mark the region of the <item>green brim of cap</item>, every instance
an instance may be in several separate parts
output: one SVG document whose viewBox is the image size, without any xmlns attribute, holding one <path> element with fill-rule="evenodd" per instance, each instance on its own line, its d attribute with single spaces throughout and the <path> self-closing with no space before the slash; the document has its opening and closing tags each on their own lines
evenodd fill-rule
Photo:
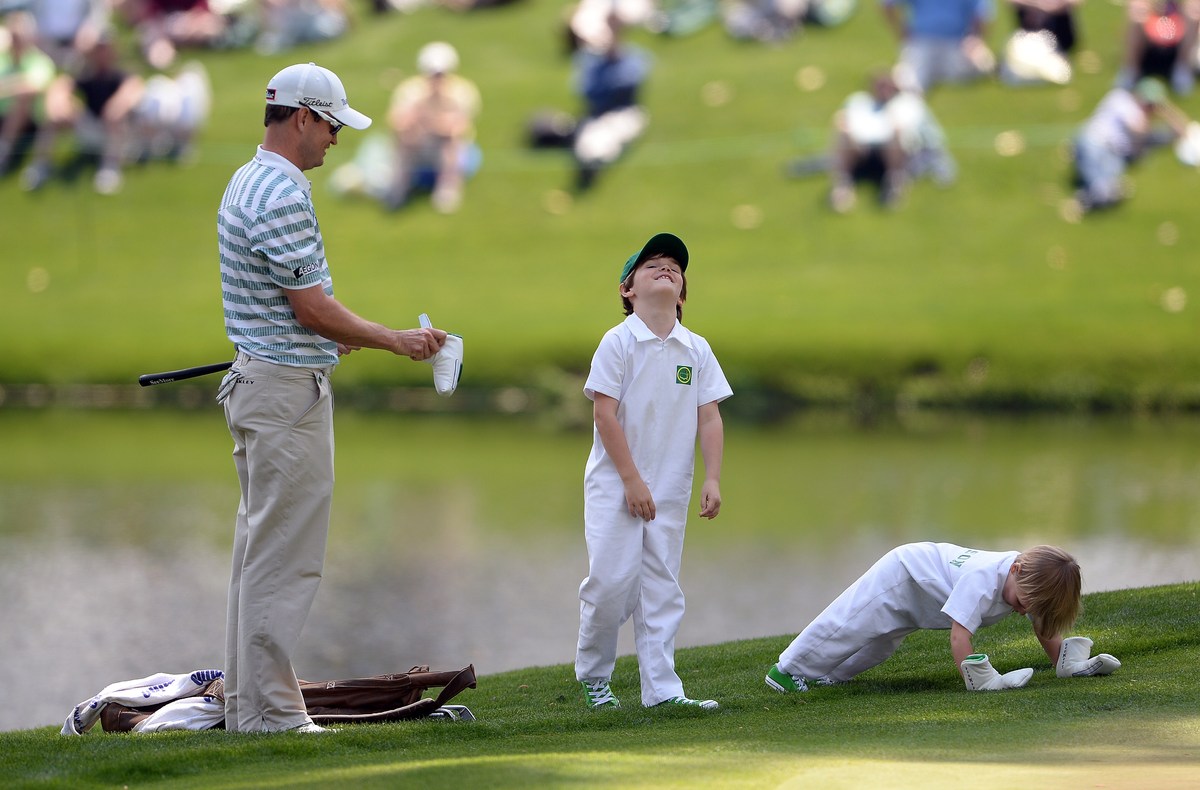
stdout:
<svg viewBox="0 0 1200 790">
<path fill-rule="evenodd" d="M 680 238 L 670 233 L 659 233 L 652 237 L 643 247 L 640 251 L 630 256 L 624 265 L 618 282 L 622 284 L 639 264 L 649 259 L 660 256 L 667 256 L 673 258 L 680 266 L 681 270 L 685 271 L 688 265 L 689 254 L 685 244 Z"/>
</svg>

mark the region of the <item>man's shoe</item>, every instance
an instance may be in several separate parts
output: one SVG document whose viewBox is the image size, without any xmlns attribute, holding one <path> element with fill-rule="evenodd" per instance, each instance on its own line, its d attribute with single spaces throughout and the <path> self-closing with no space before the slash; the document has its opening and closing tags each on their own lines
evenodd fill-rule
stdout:
<svg viewBox="0 0 1200 790">
<path fill-rule="evenodd" d="M 584 694 L 585 701 L 589 709 L 593 710 L 607 708 L 621 708 L 620 702 L 611 691 L 609 679 L 593 679 L 580 681 Z"/>
<path fill-rule="evenodd" d="M 656 704 L 654 707 L 667 706 L 674 706 L 697 707 L 706 710 L 716 710 L 719 706 L 715 700 L 696 700 L 681 696 L 677 696 Z"/>
<path fill-rule="evenodd" d="M 298 727 L 292 728 L 289 732 L 308 734 L 333 733 L 337 731 L 335 729 L 323 727 L 311 721 Z"/>
<path fill-rule="evenodd" d="M 808 685 L 803 677 L 783 672 L 777 664 L 772 666 L 766 676 L 765 681 L 768 686 L 781 693 L 803 692 L 808 690 Z"/>
</svg>

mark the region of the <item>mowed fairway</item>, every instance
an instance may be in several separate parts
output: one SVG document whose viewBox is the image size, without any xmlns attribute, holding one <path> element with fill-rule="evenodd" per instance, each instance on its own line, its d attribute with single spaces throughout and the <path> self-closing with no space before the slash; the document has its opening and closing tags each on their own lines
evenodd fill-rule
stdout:
<svg viewBox="0 0 1200 790">
<path fill-rule="evenodd" d="M 348 130 L 323 167 L 310 173 L 339 296 L 361 314 L 408 327 L 422 310 L 466 339 L 463 389 L 509 385 L 553 389 L 562 371 L 583 371 L 601 333 L 622 318 L 614 283 L 622 260 L 654 232 L 672 229 L 693 251 L 686 322 L 711 340 L 736 389 L 771 388 L 838 405 L 863 401 L 1133 409 L 1191 404 L 1200 396 L 1200 337 L 1195 316 L 1200 283 L 1192 202 L 1199 176 L 1163 149 L 1133 171 L 1134 200 L 1117 211 L 1071 223 L 1060 212 L 1068 191 L 1064 145 L 1110 85 L 1119 59 L 1123 9 L 1108 2 L 1087 3 L 1081 11 L 1082 67 L 1070 86 L 1013 88 L 994 83 L 938 89 L 930 99 L 960 166 L 960 181 L 947 191 L 919 182 L 899 211 L 881 211 L 866 190 L 852 216 L 833 216 L 824 205 L 825 180 L 785 178 L 788 162 L 824 150 L 832 114 L 874 67 L 894 59 L 897 47 L 873 2 L 862 3 L 850 23 L 770 47 L 733 42 L 716 24 L 686 39 L 633 34 L 656 58 L 645 98 L 652 122 L 641 142 L 583 198 L 572 197 L 570 160 L 559 152 L 532 152 L 524 146 L 526 122 L 541 108 L 575 109 L 560 31 L 563 2 L 525 0 L 510 7 L 466 15 L 428 7 L 410 15 L 367 16 L 343 40 L 264 58 L 247 51 L 197 53 L 211 74 L 216 101 L 194 165 L 133 168 L 120 196 L 94 196 L 86 179 L 25 195 L 14 177 L 0 182 L 8 251 L 1 266 L 10 293 L 0 331 L 17 338 L 0 375 L 3 383 L 131 382 L 140 374 L 229 358 L 222 330 L 215 259 L 215 206 L 230 174 L 261 141 L 262 85 L 284 64 L 313 59 L 340 72 L 354 104 L 373 116 L 382 134 L 389 93 L 428 39 L 447 39 L 461 50 L 463 72 L 478 82 L 484 101 L 477 131 L 485 162 L 458 215 L 440 217 L 423 200 L 396 214 L 364 199 L 340 199 L 328 188 L 335 168 L 350 161 L 363 136 Z M 393 386 L 425 381 L 424 368 L 366 353 L 343 364 L 338 383 Z M 989 39 L 1000 48 L 1013 23 L 1003 7 Z M 1181 106 L 1200 116 L 1200 100 L 1190 97 Z"/>
<path fill-rule="evenodd" d="M 52 727 L 0 734 L 0 773 L 11 786 L 46 787 L 266 788 L 277 787 L 785 787 L 1006 788 L 1040 786 L 1134 788 L 1193 788 L 1200 761 L 1200 686 L 1193 677 L 1192 661 L 1200 641 L 1195 615 L 1200 586 L 1194 583 L 1090 594 L 1075 633 L 1089 635 L 1124 664 L 1110 677 L 1057 679 L 1023 619 L 1015 616 L 980 631 L 974 643 L 1003 671 L 1027 665 L 1036 669 L 1026 688 L 1002 692 L 967 692 L 951 666 L 945 632 L 918 632 L 907 639 L 893 658 L 844 685 L 783 697 L 764 686 L 762 677 L 791 634 L 679 650 L 676 663 L 688 691 L 720 700 L 720 711 L 646 709 L 637 704 L 637 669 L 631 657 L 619 658 L 613 686 L 625 705 L 619 710 L 585 711 L 571 667 L 558 665 L 485 676 L 454 700 L 468 705 L 479 719 L 474 723 L 414 722 L 344 727 L 329 736 L 241 735 L 219 732 L 63 737 Z"/>
</svg>

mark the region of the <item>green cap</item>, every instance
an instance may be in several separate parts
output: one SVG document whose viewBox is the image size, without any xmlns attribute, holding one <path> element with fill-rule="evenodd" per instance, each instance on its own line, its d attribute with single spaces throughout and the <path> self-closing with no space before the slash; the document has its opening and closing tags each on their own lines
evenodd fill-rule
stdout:
<svg viewBox="0 0 1200 790">
<path fill-rule="evenodd" d="M 651 258 L 663 255 L 670 257 L 679 263 L 681 270 L 686 271 L 689 256 L 687 248 L 680 238 L 670 233 L 659 233 L 654 236 L 645 244 L 641 250 L 628 258 L 624 265 L 618 282 L 623 283 L 633 270 L 641 263 Z"/>
<path fill-rule="evenodd" d="M 1166 101 L 1167 95 L 1165 85 L 1158 79 L 1151 77 L 1145 77 L 1138 81 L 1135 86 L 1133 91 L 1136 97 L 1147 104 L 1154 105 L 1160 105 Z"/>
</svg>

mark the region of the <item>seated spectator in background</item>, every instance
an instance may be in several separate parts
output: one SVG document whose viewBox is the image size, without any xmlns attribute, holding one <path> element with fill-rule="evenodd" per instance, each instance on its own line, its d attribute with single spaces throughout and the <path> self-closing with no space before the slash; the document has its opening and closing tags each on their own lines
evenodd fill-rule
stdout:
<svg viewBox="0 0 1200 790">
<path fill-rule="evenodd" d="M 1130 89 L 1143 77 L 1159 77 L 1167 81 L 1178 95 L 1185 96 L 1193 90 L 1197 63 L 1197 45 L 1200 26 L 1200 0 L 1130 0 L 1127 11 L 1126 41 L 1123 62 L 1116 80 L 1117 86 Z"/>
<path fill-rule="evenodd" d="M 422 185 L 420 180 L 432 177 L 432 204 L 439 213 L 452 213 L 458 210 L 463 197 L 463 185 L 478 149 L 474 147 L 475 119 L 480 109 L 480 95 L 473 82 L 455 73 L 459 64 L 458 53 L 449 43 L 433 42 L 421 48 L 417 60 L 419 74 L 404 81 L 394 90 L 387 117 L 395 138 L 396 156 L 389 204 L 393 209 L 404 205 L 413 189 Z"/>
<path fill-rule="evenodd" d="M 141 78 L 119 67 L 115 48 L 110 36 L 104 34 L 88 51 L 83 69 L 77 76 L 61 75 L 53 81 L 47 91 L 45 103 L 45 122 L 39 129 L 35 143 L 34 160 L 23 173 L 23 187 L 31 191 L 41 188 L 52 175 L 52 159 L 58 134 L 73 128 L 80 152 L 99 151 L 100 166 L 94 177 L 94 187 L 100 194 L 112 194 L 119 191 L 122 181 L 122 172 L 132 139 L 134 112 L 142 98 L 144 84 Z"/>
<path fill-rule="evenodd" d="M 174 77 L 162 74 L 154 75 L 147 79 L 143 93 L 134 114 L 136 141 L 133 147 L 142 162 L 154 159 L 164 159 L 178 162 L 190 159 L 196 136 L 208 119 L 211 106 L 211 88 L 206 69 L 198 62 L 190 62 L 182 66 Z"/>
<path fill-rule="evenodd" d="M 856 184 L 866 181 L 879 187 L 880 203 L 886 207 L 894 207 L 901 199 L 912 180 L 930 175 L 938 185 L 947 186 L 955 180 L 955 165 L 946 148 L 943 131 L 920 95 L 911 90 L 904 90 L 904 72 L 898 68 L 899 76 L 880 68 L 871 74 L 869 90 L 852 93 L 834 117 L 834 139 L 828 167 L 831 179 L 830 206 L 837 213 L 846 213 L 857 203 Z"/>
<path fill-rule="evenodd" d="M 644 51 L 622 41 L 620 19 L 614 14 L 609 17 L 610 36 L 604 49 L 583 48 L 575 55 L 574 76 L 576 90 L 584 102 L 584 112 L 574 132 L 573 152 L 577 168 L 576 188 L 582 192 L 591 188 L 600 170 L 613 164 L 644 131 L 648 122 L 647 114 L 639 102 L 641 89 L 650 70 L 650 58 Z"/>
<path fill-rule="evenodd" d="M 880 202 L 886 206 L 895 205 L 907 185 L 906 156 L 896 121 L 889 112 L 889 105 L 900 92 L 888 71 L 878 71 L 871 78 L 870 91 L 861 91 L 851 94 L 834 117 L 834 141 L 830 167 L 831 186 L 830 207 L 840 214 L 848 211 L 856 204 L 856 182 L 869 181 L 880 186 Z"/>
<path fill-rule="evenodd" d="M 919 89 L 923 94 L 939 83 L 970 81 L 991 73 L 995 67 L 995 58 L 985 42 L 986 29 L 995 15 L 991 0 L 881 0 L 885 17 L 901 43 L 900 63 L 912 71 Z"/>
<path fill-rule="evenodd" d="M 45 93 L 55 77 L 56 70 L 53 61 L 36 47 L 37 36 L 35 20 L 29 13 L 20 12 L 9 15 L 0 31 L 0 178 L 18 166 L 33 142 L 37 127 L 36 118 L 41 109 Z"/>
<path fill-rule="evenodd" d="M 300 44 L 332 40 L 344 34 L 350 25 L 344 0 L 260 0 L 261 18 L 261 29 L 255 47 L 260 54 L 272 54 Z"/>
<path fill-rule="evenodd" d="M 767 42 L 776 42 L 790 38 L 801 32 L 806 24 L 821 27 L 834 27 L 848 20 L 857 7 L 857 0 L 723 0 L 721 15 L 727 33 L 734 39 Z"/>
<path fill-rule="evenodd" d="M 1132 90 L 1116 87 L 1107 93 L 1075 137 L 1072 153 L 1075 199 L 1083 213 L 1116 205 L 1125 197 L 1123 180 L 1129 166 L 1135 162 L 1151 147 L 1165 144 L 1188 133 L 1189 118 L 1167 101 L 1165 85 L 1157 79 L 1148 77 L 1140 80 Z M 1167 130 L 1155 129 L 1153 122 L 1158 119 L 1164 120 Z"/>
<path fill-rule="evenodd" d="M 128 23 L 137 31 L 143 56 L 148 64 L 159 70 L 166 70 L 174 63 L 179 47 L 211 47 L 221 41 L 226 31 L 227 21 L 222 15 L 211 10 L 207 0 L 119 0 L 119 6 Z"/>
<path fill-rule="evenodd" d="M 1072 69 L 1069 58 L 1075 47 L 1077 38 L 1074 10 L 1083 0 L 1010 0 L 1016 15 L 1017 28 L 1007 42 L 1000 72 L 1001 79 L 1010 84 L 1023 84 L 1045 82 L 1064 84 L 1070 81 Z"/>
<path fill-rule="evenodd" d="M 722 18 L 725 29 L 733 39 L 765 42 L 777 42 L 791 38 L 802 30 L 810 0 L 727 0 L 722 5 Z"/>
<path fill-rule="evenodd" d="M 581 49 L 604 51 L 613 46 L 614 28 L 610 17 L 615 17 L 620 29 L 651 26 L 659 13 L 655 0 L 581 0 L 578 4 L 568 10 L 567 33 L 567 52 L 572 55 Z"/>
<path fill-rule="evenodd" d="M 109 28 L 111 21 L 111 7 L 108 0 L 32 0 L 28 7 L 36 18 L 39 38 L 38 43 L 40 49 L 50 56 L 60 70 L 73 71 L 80 67 L 84 53 L 88 50 L 104 30 Z"/>
</svg>

